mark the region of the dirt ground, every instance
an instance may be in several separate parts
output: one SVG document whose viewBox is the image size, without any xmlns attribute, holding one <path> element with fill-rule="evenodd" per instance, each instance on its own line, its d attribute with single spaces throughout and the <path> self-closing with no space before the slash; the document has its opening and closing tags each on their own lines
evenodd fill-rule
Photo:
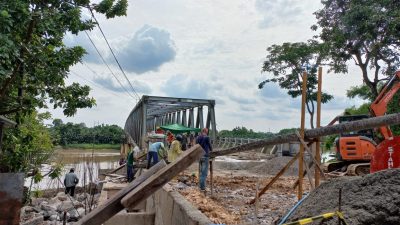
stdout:
<svg viewBox="0 0 400 225">
<path fill-rule="evenodd" d="M 263 161 L 256 163 L 248 161 L 235 161 L 228 163 L 225 160 L 222 164 L 214 161 L 215 165 L 213 184 L 213 195 L 211 195 L 209 177 L 207 183 L 207 193 L 200 192 L 197 186 L 197 179 L 190 176 L 195 174 L 193 166 L 185 172 L 186 176 L 181 176 L 171 182 L 172 186 L 184 196 L 203 213 L 209 217 L 214 223 L 219 224 L 275 224 L 274 222 L 280 219 L 297 201 L 296 191 L 292 187 L 297 178 L 293 176 L 283 176 L 260 198 L 257 207 L 257 213 L 255 204 L 247 204 L 255 197 L 257 187 L 260 190 L 270 181 L 277 171 L 277 168 L 282 168 L 286 163 L 290 157 L 279 159 L 274 158 L 274 163 Z M 304 180 L 304 191 L 309 192 L 309 185 L 307 180 Z M 289 174 L 293 174 L 292 170 Z"/>
</svg>

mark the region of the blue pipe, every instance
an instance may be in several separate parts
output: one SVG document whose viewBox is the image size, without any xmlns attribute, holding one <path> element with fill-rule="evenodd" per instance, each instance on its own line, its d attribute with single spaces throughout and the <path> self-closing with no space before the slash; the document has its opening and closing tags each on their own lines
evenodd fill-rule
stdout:
<svg viewBox="0 0 400 225">
<path fill-rule="evenodd" d="M 302 199 L 295 204 L 289 211 L 280 221 L 278 225 L 281 225 L 285 223 L 286 221 L 297 208 L 308 196 L 309 195 L 305 195 Z"/>
</svg>

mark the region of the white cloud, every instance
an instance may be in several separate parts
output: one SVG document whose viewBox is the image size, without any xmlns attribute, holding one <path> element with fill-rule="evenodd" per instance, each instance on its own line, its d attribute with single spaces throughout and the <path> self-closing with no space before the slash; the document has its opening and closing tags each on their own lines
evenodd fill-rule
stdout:
<svg viewBox="0 0 400 225">
<path fill-rule="evenodd" d="M 135 33 L 134 36 L 127 40 L 121 40 L 119 44 L 120 46 L 117 51 L 119 60 L 124 68 L 128 71 L 140 74 L 150 71 L 158 71 L 161 66 L 166 63 L 174 60 L 176 53 L 176 49 L 174 41 L 171 39 L 170 34 L 166 31 L 149 25 L 145 25 Z"/>
</svg>

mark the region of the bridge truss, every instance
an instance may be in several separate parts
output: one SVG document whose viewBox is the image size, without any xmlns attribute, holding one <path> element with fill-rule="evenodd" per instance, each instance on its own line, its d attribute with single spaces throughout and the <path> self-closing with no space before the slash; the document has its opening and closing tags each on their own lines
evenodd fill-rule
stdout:
<svg viewBox="0 0 400 225">
<path fill-rule="evenodd" d="M 145 146 L 144 143 L 144 138 L 147 132 L 150 132 L 155 130 L 157 126 L 166 125 L 176 123 L 190 127 L 202 128 L 207 127 L 210 131 L 210 137 L 212 141 L 216 140 L 216 131 L 215 108 L 215 100 L 205 99 L 178 98 L 170 97 L 150 96 L 144 95 L 142 97 L 130 113 L 126 121 L 124 129 L 126 134 L 136 143 L 141 147 Z M 206 119 L 204 124 L 203 110 L 207 110 Z"/>
</svg>

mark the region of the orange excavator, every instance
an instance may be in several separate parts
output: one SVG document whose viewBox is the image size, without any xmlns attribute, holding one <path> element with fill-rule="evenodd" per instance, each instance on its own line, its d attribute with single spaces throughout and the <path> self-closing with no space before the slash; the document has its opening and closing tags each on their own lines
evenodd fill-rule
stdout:
<svg viewBox="0 0 400 225">
<path fill-rule="evenodd" d="M 378 127 L 383 139 L 379 144 L 375 141 L 377 138 L 372 129 L 368 130 L 363 130 L 355 132 L 343 133 L 335 140 L 336 150 L 336 160 L 323 165 L 326 172 L 336 171 L 345 173 L 348 175 L 362 175 L 387 169 L 400 167 L 400 136 L 394 136 L 390 128 L 386 126 Z M 384 86 L 375 101 L 370 106 L 370 113 L 372 117 L 381 116 L 385 114 L 387 110 L 387 106 L 393 97 L 400 89 L 400 71 L 397 71 Z M 341 123 L 368 118 L 368 115 L 353 115 L 351 116 L 342 116 L 338 117 L 339 124 Z"/>
</svg>

